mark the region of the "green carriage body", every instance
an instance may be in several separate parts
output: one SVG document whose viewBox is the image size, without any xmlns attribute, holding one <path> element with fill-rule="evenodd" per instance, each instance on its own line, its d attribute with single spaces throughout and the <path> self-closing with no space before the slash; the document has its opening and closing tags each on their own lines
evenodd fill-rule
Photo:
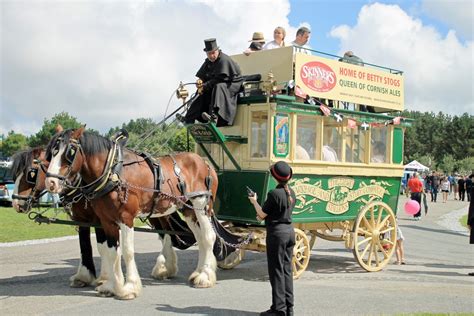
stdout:
<svg viewBox="0 0 474 316">
<path fill-rule="evenodd" d="M 396 212 L 398 200 L 398 194 L 400 187 L 400 178 L 376 177 L 348 177 L 306 174 L 295 174 L 290 184 L 296 194 L 297 199 L 293 214 L 293 223 L 335 222 L 355 219 L 362 208 L 370 201 L 376 200 L 385 202 L 390 208 Z M 219 219 L 244 224 L 260 224 L 255 215 L 255 210 L 248 200 L 246 193 L 246 186 L 251 186 L 258 196 L 260 204 L 264 201 L 268 192 L 276 187 L 276 182 L 268 171 L 227 171 L 219 174 L 219 186 L 216 204 L 216 211 Z"/>
</svg>

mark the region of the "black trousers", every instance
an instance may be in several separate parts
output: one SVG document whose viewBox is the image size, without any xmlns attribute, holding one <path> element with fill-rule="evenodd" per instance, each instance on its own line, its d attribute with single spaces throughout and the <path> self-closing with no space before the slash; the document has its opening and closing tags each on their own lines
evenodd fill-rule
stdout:
<svg viewBox="0 0 474 316">
<path fill-rule="evenodd" d="M 459 199 L 460 201 L 464 201 L 465 199 L 465 195 L 466 191 L 464 190 L 459 190 Z"/>
<path fill-rule="evenodd" d="M 295 237 L 294 230 L 291 224 L 277 224 L 275 225 L 267 226 L 266 246 L 267 250 L 268 271 L 272 290 L 272 304 L 271 309 L 282 312 L 286 314 L 287 310 L 292 310 L 294 305 L 292 264 L 293 250 L 295 243 Z"/>
<path fill-rule="evenodd" d="M 421 216 L 421 208 L 422 210 L 421 203 L 421 197 L 422 193 L 418 192 L 414 192 L 416 193 L 412 193 L 410 198 L 413 200 L 417 201 L 419 203 L 420 207 L 419 211 L 415 214 L 414 215 L 415 218 Z"/>
<path fill-rule="evenodd" d="M 206 112 L 212 115 L 213 111 L 212 107 L 211 109 L 212 92 L 208 91 L 199 96 L 191 103 L 189 108 L 185 116 L 185 122 L 188 124 L 192 124 L 197 120 L 203 123 L 206 121 L 202 117 L 202 112 Z"/>
</svg>

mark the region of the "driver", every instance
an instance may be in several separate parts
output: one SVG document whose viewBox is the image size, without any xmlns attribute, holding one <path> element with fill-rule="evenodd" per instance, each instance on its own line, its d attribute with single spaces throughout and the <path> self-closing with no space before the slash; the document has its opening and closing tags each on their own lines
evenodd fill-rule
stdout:
<svg viewBox="0 0 474 316">
<path fill-rule="evenodd" d="M 237 102 L 237 97 L 242 85 L 243 79 L 239 65 L 228 56 L 221 51 L 217 45 L 216 39 L 212 38 L 204 40 L 205 46 L 204 51 L 206 52 L 207 58 L 198 71 L 196 75 L 199 79 L 197 84 L 199 96 L 191 104 L 184 118 L 185 123 L 192 124 L 196 120 L 203 122 L 207 122 L 212 119 L 219 126 L 223 126 L 232 125 L 236 114 Z"/>
</svg>

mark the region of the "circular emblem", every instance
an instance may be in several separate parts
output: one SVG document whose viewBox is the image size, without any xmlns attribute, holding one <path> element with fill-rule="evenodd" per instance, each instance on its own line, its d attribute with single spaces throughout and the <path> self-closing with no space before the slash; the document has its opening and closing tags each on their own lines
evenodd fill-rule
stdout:
<svg viewBox="0 0 474 316">
<path fill-rule="evenodd" d="M 300 70 L 300 75 L 303 82 L 306 86 L 315 91 L 320 92 L 327 92 L 331 90 L 335 87 L 336 83 L 336 75 L 334 71 L 327 65 L 321 62 L 314 61 L 303 64 Z"/>
</svg>

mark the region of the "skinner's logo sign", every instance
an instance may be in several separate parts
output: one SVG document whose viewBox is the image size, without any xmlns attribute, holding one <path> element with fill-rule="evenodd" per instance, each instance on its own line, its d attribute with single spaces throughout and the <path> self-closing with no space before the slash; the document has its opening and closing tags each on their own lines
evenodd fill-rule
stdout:
<svg viewBox="0 0 474 316">
<path fill-rule="evenodd" d="M 300 75 L 302 80 L 306 86 L 315 91 L 320 92 L 327 92 L 331 90 L 335 87 L 336 83 L 336 75 L 334 71 L 327 65 L 323 63 L 315 61 L 305 63 L 301 68 Z"/>
</svg>

